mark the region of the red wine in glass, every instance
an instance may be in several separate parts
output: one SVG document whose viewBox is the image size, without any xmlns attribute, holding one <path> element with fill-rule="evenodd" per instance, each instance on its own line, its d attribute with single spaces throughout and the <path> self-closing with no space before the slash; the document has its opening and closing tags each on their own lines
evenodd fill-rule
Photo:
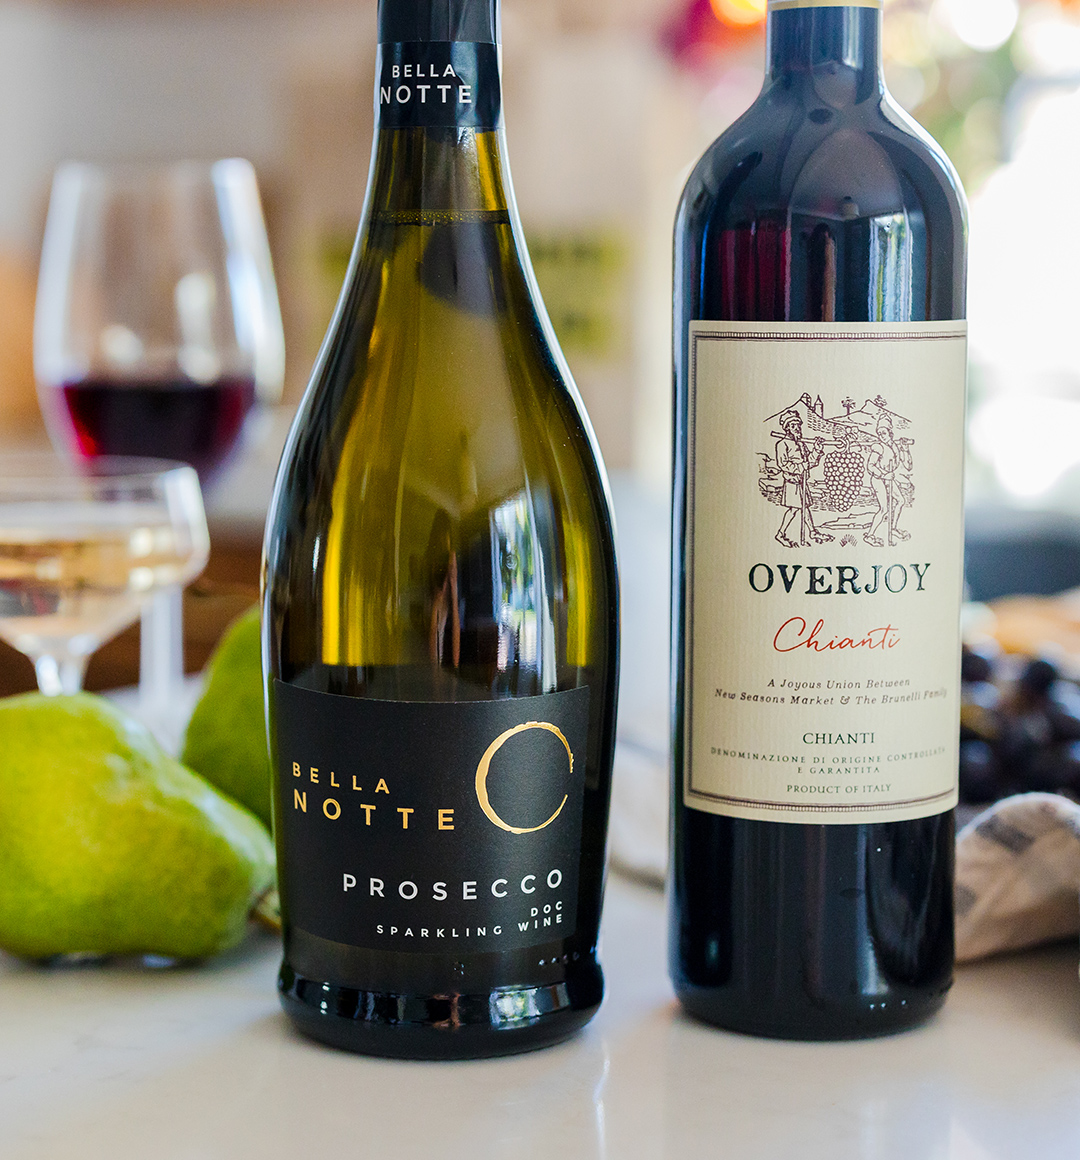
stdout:
<svg viewBox="0 0 1080 1160">
<path fill-rule="evenodd" d="M 255 377 L 224 377 L 203 385 L 181 377 L 159 380 L 124 380 L 95 377 L 65 383 L 58 389 L 70 423 L 70 432 L 76 451 L 86 459 L 101 456 L 149 456 L 188 463 L 196 468 L 204 484 L 221 468 L 237 441 L 256 396 Z"/>
<path fill-rule="evenodd" d="M 55 177 L 43 247 L 35 324 L 35 373 L 52 434 L 65 451 L 89 459 L 104 455 L 165 458 L 194 465 L 204 485 L 215 476 L 238 441 L 256 397 L 268 403 L 279 399 L 284 375 L 284 343 L 279 305 L 255 173 L 248 161 L 229 159 L 215 162 L 180 162 L 163 165 L 62 164 Z"/>
</svg>

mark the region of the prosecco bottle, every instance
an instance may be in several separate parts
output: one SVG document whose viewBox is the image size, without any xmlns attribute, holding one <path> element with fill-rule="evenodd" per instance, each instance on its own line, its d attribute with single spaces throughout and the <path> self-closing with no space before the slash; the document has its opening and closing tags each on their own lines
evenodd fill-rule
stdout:
<svg viewBox="0 0 1080 1160">
<path fill-rule="evenodd" d="M 366 205 L 342 297 L 284 454 L 267 529 L 264 625 L 269 730 L 277 779 L 275 814 L 285 946 L 279 994 L 296 1026 L 326 1043 L 365 1053 L 414 1058 L 492 1057 L 564 1039 L 593 1016 L 604 982 L 597 956 L 617 694 L 618 596 L 611 505 L 596 442 L 537 292 L 507 171 L 502 114 L 498 0 L 383 0 L 380 6 L 376 141 Z"/>
<path fill-rule="evenodd" d="M 926 1019 L 943 1003 L 952 976 L 954 809 L 957 797 L 962 519 L 962 461 L 966 357 L 966 209 L 958 178 L 940 150 L 892 101 L 882 80 L 880 0 L 769 0 L 767 77 L 757 102 L 709 149 L 689 180 L 678 215 L 675 241 L 674 812 L 670 968 L 682 1005 L 702 1020 L 747 1033 L 801 1039 L 856 1038 L 895 1031 Z"/>
</svg>

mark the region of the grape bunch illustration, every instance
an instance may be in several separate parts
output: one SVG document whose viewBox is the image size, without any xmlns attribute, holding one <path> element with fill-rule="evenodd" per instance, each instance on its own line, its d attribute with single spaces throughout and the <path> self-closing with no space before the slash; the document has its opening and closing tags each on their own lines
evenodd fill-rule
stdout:
<svg viewBox="0 0 1080 1160">
<path fill-rule="evenodd" d="M 846 512 L 852 508 L 861 489 L 865 472 L 865 465 L 861 455 L 850 443 L 843 447 L 830 453 L 823 461 L 823 470 L 828 489 L 830 509 L 839 512 Z"/>
</svg>

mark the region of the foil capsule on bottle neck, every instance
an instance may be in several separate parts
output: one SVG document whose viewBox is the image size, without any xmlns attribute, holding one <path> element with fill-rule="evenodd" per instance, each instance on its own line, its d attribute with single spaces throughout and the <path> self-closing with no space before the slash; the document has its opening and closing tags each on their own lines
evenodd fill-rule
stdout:
<svg viewBox="0 0 1080 1160">
<path fill-rule="evenodd" d="M 458 42 L 501 44 L 500 0 L 379 0 L 379 44 L 405 43 Z"/>
</svg>

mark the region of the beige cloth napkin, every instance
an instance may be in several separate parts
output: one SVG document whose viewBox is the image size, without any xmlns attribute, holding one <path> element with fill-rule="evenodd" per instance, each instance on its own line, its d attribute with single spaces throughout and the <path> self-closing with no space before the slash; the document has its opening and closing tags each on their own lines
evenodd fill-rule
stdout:
<svg viewBox="0 0 1080 1160">
<path fill-rule="evenodd" d="M 669 779 L 667 754 L 657 746 L 622 737 L 617 745 L 613 783 L 609 840 L 612 865 L 625 874 L 659 887 L 664 888 L 668 859 L 669 835 Z"/>
<path fill-rule="evenodd" d="M 957 909 L 957 957 L 960 963 L 1080 935 L 1080 805 L 1058 795 L 1026 794 L 999 802 L 964 828 L 958 837 L 956 901 Z"/>
</svg>

